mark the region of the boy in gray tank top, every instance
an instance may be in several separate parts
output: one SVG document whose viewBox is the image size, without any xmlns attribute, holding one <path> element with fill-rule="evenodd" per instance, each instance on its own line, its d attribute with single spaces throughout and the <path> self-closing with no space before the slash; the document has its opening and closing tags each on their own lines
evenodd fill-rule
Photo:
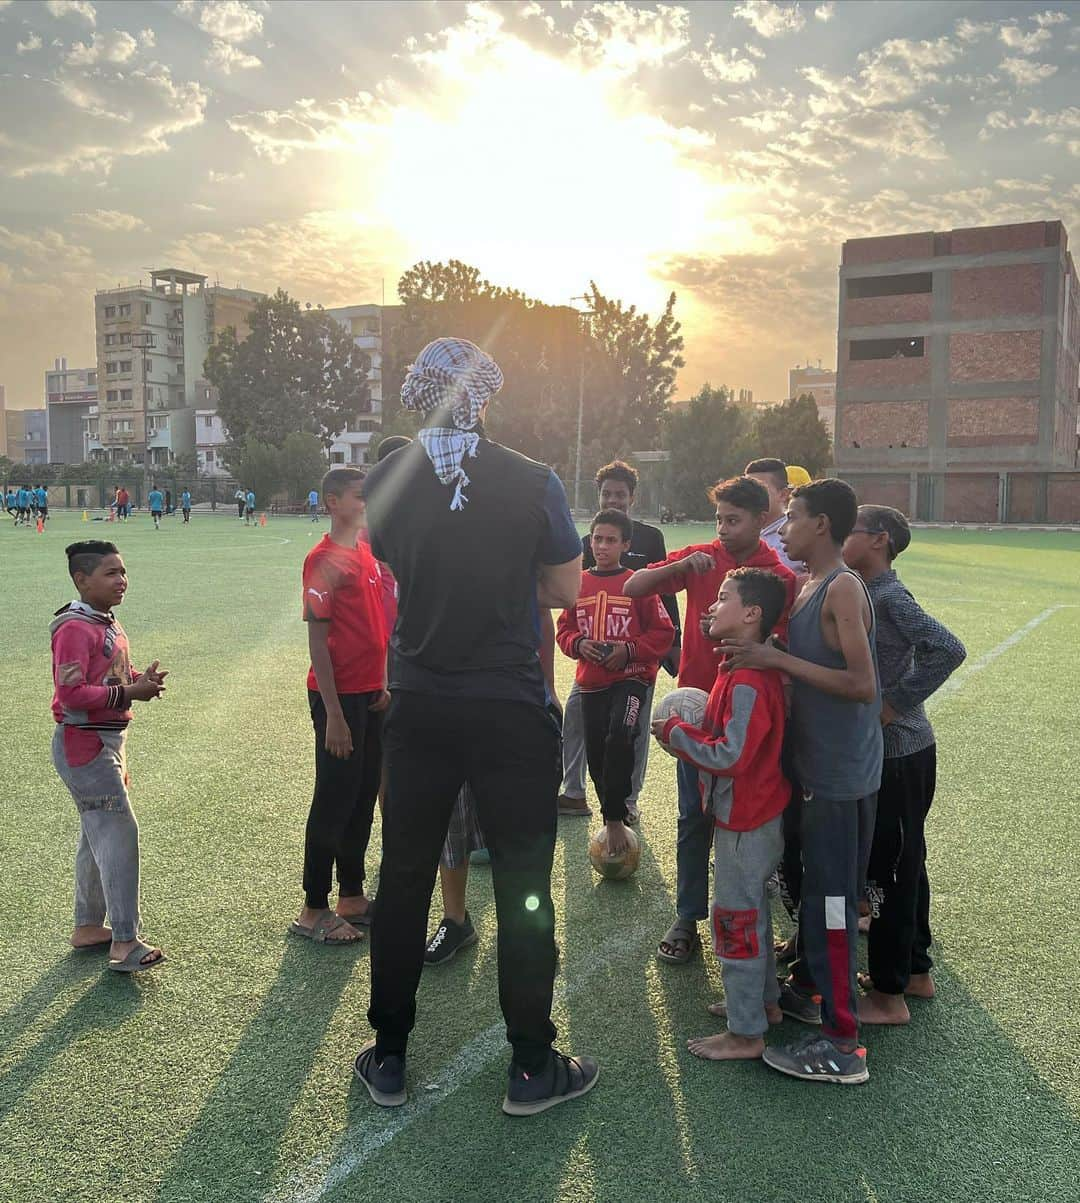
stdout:
<svg viewBox="0 0 1080 1203">
<path fill-rule="evenodd" d="M 827 478 L 793 490 L 781 536 L 791 559 L 804 561 L 810 574 L 793 608 L 788 629 L 789 653 L 772 646 L 725 640 L 721 647 L 731 654 L 724 667 L 776 668 L 792 677 L 793 689 L 789 730 L 794 771 L 801 793 L 800 833 L 802 845 L 803 879 L 799 916 L 799 953 L 785 990 L 789 1000 L 786 1013 L 821 1026 L 821 1031 L 791 1046 L 766 1048 L 763 1060 L 778 1071 L 807 1080 L 854 1084 L 868 1080 L 865 1049 L 858 1045 L 856 962 L 858 906 L 870 851 L 883 752 L 880 684 L 875 655 L 874 611 L 864 584 L 842 561 L 841 547 L 857 520 L 857 499 L 849 484 Z"/>
</svg>

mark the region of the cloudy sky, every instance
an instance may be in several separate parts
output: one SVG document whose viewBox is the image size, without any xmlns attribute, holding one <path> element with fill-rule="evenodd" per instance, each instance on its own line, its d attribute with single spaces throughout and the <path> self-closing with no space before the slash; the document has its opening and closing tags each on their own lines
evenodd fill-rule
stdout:
<svg viewBox="0 0 1080 1203">
<path fill-rule="evenodd" d="M 305 302 L 345 305 L 392 299 L 401 269 L 420 258 L 465 258 L 496 281 L 558 304 L 580 293 L 592 277 L 604 291 L 654 311 L 674 288 L 687 342 L 682 397 L 709 379 L 780 399 L 792 363 L 835 357 L 836 273 L 841 242 L 850 236 L 1060 217 L 1080 240 L 1080 3 L 831 2 L 595 3 L 291 0 L 0 0 L 0 375 L 11 408 L 41 404 L 42 373 L 60 353 L 75 367 L 93 360 L 92 292 L 171 264 L 252 289 L 285 288 Z"/>
</svg>

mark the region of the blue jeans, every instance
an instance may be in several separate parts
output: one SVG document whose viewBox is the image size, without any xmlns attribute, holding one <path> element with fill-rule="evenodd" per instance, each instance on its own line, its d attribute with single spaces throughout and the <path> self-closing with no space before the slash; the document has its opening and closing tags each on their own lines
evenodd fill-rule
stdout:
<svg viewBox="0 0 1080 1203">
<path fill-rule="evenodd" d="M 702 814 L 698 783 L 698 771 L 695 766 L 679 759 L 677 763 L 678 812 L 677 847 L 677 882 L 676 909 L 679 918 L 696 921 L 704 919 L 709 915 L 709 856 L 712 845 L 714 826 L 712 814 Z"/>
</svg>

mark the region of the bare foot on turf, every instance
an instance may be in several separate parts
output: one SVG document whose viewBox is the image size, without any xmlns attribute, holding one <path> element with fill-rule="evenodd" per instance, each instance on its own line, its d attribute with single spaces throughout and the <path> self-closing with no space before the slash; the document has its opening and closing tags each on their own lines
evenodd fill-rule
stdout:
<svg viewBox="0 0 1080 1203">
<path fill-rule="evenodd" d="M 936 991 L 932 977 L 930 973 L 923 974 L 911 974 L 905 993 L 909 996 L 925 999 L 931 999 L 935 997 Z"/>
<path fill-rule="evenodd" d="M 72 948 L 78 949 L 103 945 L 112 941 L 112 932 L 109 927 L 102 925 L 82 925 L 74 928 L 73 933 L 69 941 Z"/>
<path fill-rule="evenodd" d="M 745 1037 L 727 1031 L 718 1035 L 690 1039 L 687 1043 L 688 1050 L 697 1057 L 710 1060 L 751 1060 L 760 1059 L 765 1049 L 764 1039 L 757 1037 Z"/>
<path fill-rule="evenodd" d="M 778 1004 L 765 1004 L 765 1012 L 769 1025 L 778 1025 L 783 1022 L 783 1014 Z M 715 1017 L 725 1019 L 727 1018 L 726 1002 L 715 1002 L 706 1005 L 707 1012 Z"/>
<path fill-rule="evenodd" d="M 858 1019 L 860 1023 L 876 1025 L 907 1025 L 910 1021 L 910 1012 L 902 995 L 888 995 L 872 989 L 858 1001 Z"/>
<path fill-rule="evenodd" d="M 784 961 L 789 961 L 794 959 L 796 954 L 796 940 L 794 936 L 789 939 L 774 942 L 774 950 L 777 960 Z"/>
</svg>

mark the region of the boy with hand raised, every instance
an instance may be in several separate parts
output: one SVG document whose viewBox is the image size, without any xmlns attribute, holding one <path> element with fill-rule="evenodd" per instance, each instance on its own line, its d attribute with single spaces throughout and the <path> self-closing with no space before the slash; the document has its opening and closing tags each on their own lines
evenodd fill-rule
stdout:
<svg viewBox="0 0 1080 1203">
<path fill-rule="evenodd" d="M 743 476 L 720 482 L 708 491 L 716 510 L 717 539 L 706 545 L 692 545 L 668 555 L 665 560 L 634 573 L 622 588 L 628 598 L 686 591 L 686 608 L 678 685 L 710 692 L 717 677 L 717 660 L 714 648 L 706 633 L 711 620 L 708 613 L 727 574 L 740 566 L 754 567 L 775 573 L 784 583 L 787 602 L 778 626 L 782 632 L 795 591 L 795 576 L 760 538 L 770 503 L 768 491 L 759 481 Z M 710 816 L 703 814 L 697 789 L 697 772 L 682 760 L 677 767 L 678 800 L 677 875 L 676 919 L 659 943 L 657 955 L 661 960 L 684 965 L 701 946 L 696 924 L 709 914 L 708 861 L 714 833 Z"/>
<path fill-rule="evenodd" d="M 925 612 L 897 576 L 892 563 L 910 544 L 911 534 L 907 519 L 900 511 L 882 505 L 861 505 L 856 523 L 843 545 L 843 561 L 865 581 L 877 617 L 876 647 L 881 677 L 884 756 L 868 875 L 868 893 L 875 916 L 868 935 L 869 970 L 868 993 L 857 1004 L 861 1023 L 903 1025 L 911 1019 L 905 996 L 934 997 L 930 955 L 930 890 L 926 868 L 925 822 L 936 784 L 936 742 L 923 704 L 963 661 L 967 653 L 962 643 L 940 623 Z"/>
<path fill-rule="evenodd" d="M 364 474 L 354 467 L 332 468 L 323 478 L 321 490 L 332 521 L 330 531 L 307 555 L 303 569 L 304 619 L 307 624 L 311 666 L 307 682 L 310 711 L 316 738 L 315 788 L 306 828 L 303 871 L 304 907 L 290 929 L 294 934 L 325 944 L 354 943 L 363 937 L 357 927 L 371 924 L 371 901 L 364 895 L 365 855 L 369 841 L 380 780 L 382 753 L 381 716 L 389 703 L 386 682 L 387 629 L 383 613 L 379 568 L 367 544 L 359 540 L 366 512 L 362 492 Z M 335 863 L 338 872 L 339 898 L 336 913 L 328 905 Z"/>
<path fill-rule="evenodd" d="M 782 535 L 790 558 L 806 563 L 809 575 L 791 612 L 787 637 L 790 651 L 744 639 L 724 640 L 719 647 L 727 655 L 721 671 L 773 668 L 788 675 L 793 683 L 789 728 L 793 769 L 801 794 L 800 825 L 803 871 L 798 930 L 798 956 L 792 966 L 784 1012 L 822 1030 L 788 1047 L 769 1046 L 763 1055 L 767 1064 L 783 1073 L 807 1080 L 856 1085 L 867 1080 L 866 1050 L 858 1045 L 856 962 L 858 907 L 866 877 L 882 763 L 881 698 L 876 658 L 874 609 L 863 581 L 845 565 L 840 548 L 857 523 L 857 499 L 848 483 L 826 478 L 793 490 Z"/>
</svg>

